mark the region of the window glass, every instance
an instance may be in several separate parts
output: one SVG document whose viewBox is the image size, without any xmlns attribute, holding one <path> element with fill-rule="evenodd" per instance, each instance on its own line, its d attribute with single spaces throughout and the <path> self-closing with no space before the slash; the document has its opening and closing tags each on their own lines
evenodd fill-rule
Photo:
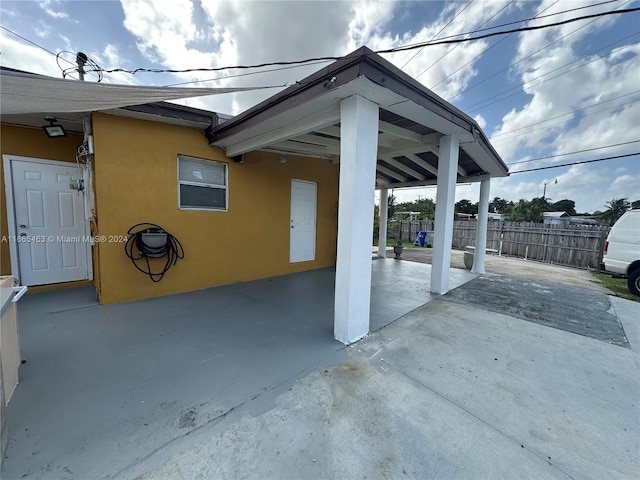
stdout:
<svg viewBox="0 0 640 480">
<path fill-rule="evenodd" d="M 178 156 L 179 207 L 184 209 L 227 210 L 227 164 L 182 156 Z"/>
</svg>

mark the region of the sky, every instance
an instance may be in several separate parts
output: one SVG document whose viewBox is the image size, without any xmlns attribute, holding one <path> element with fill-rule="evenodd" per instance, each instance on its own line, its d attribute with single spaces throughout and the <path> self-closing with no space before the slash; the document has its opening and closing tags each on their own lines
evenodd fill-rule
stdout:
<svg viewBox="0 0 640 480">
<path fill-rule="evenodd" d="M 103 69 L 141 67 L 163 69 L 212 68 L 345 55 L 365 44 L 374 51 L 463 34 L 462 38 L 527 26 L 543 25 L 585 15 L 640 7 L 640 1 L 616 0 L 469 1 L 459 2 L 419 1 L 304 1 L 124 0 L 120 1 L 2 0 L 0 8 L 0 65 L 58 77 L 73 64 L 76 52 L 81 51 Z M 604 211 L 608 200 L 624 197 L 632 201 L 640 199 L 640 155 L 529 172 L 520 171 L 640 152 L 640 11 L 583 20 L 555 27 L 382 55 L 387 59 L 476 120 L 510 169 L 510 177 L 492 180 L 490 196 L 515 201 L 542 196 L 546 185 L 546 198 L 552 202 L 567 199 L 575 200 L 577 212 Z M 228 114 L 239 113 L 328 64 L 328 62 L 271 71 L 230 69 L 217 72 L 181 73 L 105 73 L 102 82 L 159 86 L 181 84 L 210 87 L 281 86 L 274 88 L 186 100 L 187 105 Z M 435 197 L 436 188 L 415 188 L 394 191 L 398 202 Z M 455 198 L 478 202 L 478 184 L 457 186 Z M 469 35 L 478 30 L 512 23 L 516 23 Z M 91 72 L 85 80 L 97 82 L 97 76 Z M 76 78 L 78 74 L 70 70 L 68 78 Z"/>
</svg>

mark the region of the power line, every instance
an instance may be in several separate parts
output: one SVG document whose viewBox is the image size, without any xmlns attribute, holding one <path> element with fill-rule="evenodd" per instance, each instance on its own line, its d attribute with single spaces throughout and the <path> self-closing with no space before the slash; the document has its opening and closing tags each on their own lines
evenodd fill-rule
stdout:
<svg viewBox="0 0 640 480">
<path fill-rule="evenodd" d="M 562 21 L 544 25 L 523 27 L 516 29 L 490 33 L 474 37 L 458 39 L 431 41 L 410 45 L 397 47 L 386 49 L 378 50 L 373 53 L 377 54 L 392 53 L 411 50 L 421 48 L 424 46 L 430 46 L 461 43 L 468 42 L 501 35 L 505 35 L 516 32 L 522 32 L 550 28 L 592 18 L 603 17 L 613 15 L 617 15 L 639 11 L 640 7 L 635 8 L 605 12 L 573 18 Z M 339 60 L 345 57 L 339 56 L 325 56 L 293 61 L 267 62 L 259 64 L 221 67 L 179 69 L 160 69 L 138 68 L 132 70 L 119 68 L 111 69 L 101 69 L 106 73 L 114 73 L 118 72 L 134 74 L 137 73 L 179 73 L 200 72 L 219 71 L 233 69 L 248 69 L 272 66 L 291 65 L 295 65 L 321 61 Z"/>
<path fill-rule="evenodd" d="M 492 49 L 507 39 L 511 34 L 504 37 L 490 46 L 485 50 L 477 57 L 473 58 L 463 65 L 442 79 L 437 83 L 429 88 L 432 90 L 445 81 L 467 66 L 475 61 L 481 56 L 485 54 Z M 541 13 L 551 8 L 559 2 L 559 0 L 558 0 L 544 9 Z M 523 25 L 528 23 L 533 19 L 529 19 L 521 22 Z M 532 18 L 543 18 L 538 16 Z M 617 1 L 615 0 L 608 0 L 611 1 Z M 580 8 L 586 8 L 585 6 Z M 495 28 L 494 26 L 490 28 Z M 483 29 L 478 31 L 485 30 Z"/>
<path fill-rule="evenodd" d="M 597 61 L 601 61 L 603 57 L 596 57 L 570 69 L 551 77 L 545 79 L 535 84 L 531 83 L 549 74 L 555 72 L 584 59 L 586 55 L 573 61 L 541 74 L 531 79 L 516 86 L 510 88 L 500 93 L 487 98 L 484 100 L 470 106 L 465 109 L 467 111 L 473 111 L 485 108 L 488 106 L 504 100 L 520 93 L 522 88 L 531 88 L 536 87 L 556 78 L 560 77 Z M 589 55 L 605 49 L 614 44 L 633 36 L 639 35 L 640 33 L 633 33 L 623 39 L 603 47 L 590 54 Z M 626 47 L 626 45 L 610 51 L 613 53 L 618 50 Z M 501 96 L 503 97 L 487 103 L 488 101 Z M 505 95 L 507 93 L 515 90 L 515 92 Z"/>
<path fill-rule="evenodd" d="M 435 40 L 439 34 L 443 32 L 450 24 L 470 6 L 473 0 L 471 0 L 445 25 L 429 40 L 431 41 Z M 410 58 L 400 67 L 402 69 L 418 55 L 419 55 L 426 46 L 423 46 Z M 461 34 L 457 34 L 453 36 L 458 36 Z"/>
<path fill-rule="evenodd" d="M 444 58 L 452 52 L 462 44 L 457 44 L 452 48 L 448 49 L 444 54 L 415 77 L 417 79 L 438 63 Z M 485 25 L 507 8 L 513 2 L 509 2 L 511 3 L 506 4 L 502 9 L 497 12 L 486 21 L 479 26 L 481 27 Z M 560 0 L 556 0 L 556 2 Z"/>
<path fill-rule="evenodd" d="M 325 60 L 302 65 L 295 65 L 264 70 L 256 72 L 248 72 L 240 74 L 230 75 L 220 77 L 177 83 L 165 85 L 165 87 L 169 87 L 176 86 L 199 83 L 204 82 L 222 80 L 233 78 L 255 75 L 277 71 L 285 70 L 304 67 L 319 64 L 326 63 L 330 60 Z"/>
<path fill-rule="evenodd" d="M 537 20 L 567 13 L 574 11 L 616 2 L 622 0 L 610 0 L 576 8 L 545 15 L 538 15 L 525 19 L 518 20 L 481 29 L 478 29 L 468 32 L 461 33 L 445 37 L 441 37 L 439 40 L 456 37 L 459 36 L 472 34 L 516 24 L 527 23 L 533 20 Z M 557 1 L 540 12 L 541 13 L 547 10 L 557 3 Z M 625 3 L 629 3 L 630 0 Z"/>
<path fill-rule="evenodd" d="M 614 144 L 598 147 L 560 154 L 551 155 L 543 157 L 519 161 L 515 162 L 507 163 L 508 166 L 518 164 L 527 163 L 563 156 L 574 155 L 580 153 L 609 148 L 636 143 L 640 142 L 640 140 L 635 140 L 626 142 Z"/>
<path fill-rule="evenodd" d="M 57 54 L 38 44 L 13 31 L 1 25 L 0 24 L 0 28 L 18 37 L 32 45 L 54 56 L 57 56 Z M 63 60 L 64 60 L 73 65 L 75 65 L 75 64 L 63 58 Z"/>
<path fill-rule="evenodd" d="M 635 91 L 603 102 L 598 102 L 588 106 L 563 114 L 535 123 L 527 125 L 527 126 L 504 133 L 511 133 L 553 120 L 559 118 L 573 114 L 608 102 L 631 95 L 635 94 L 639 91 Z M 584 114 L 582 118 L 600 113 L 634 103 L 637 100 L 632 100 L 628 102 L 592 112 Z M 494 140 L 495 137 L 503 135 L 501 134 L 496 134 L 492 139 L 492 143 L 496 143 L 518 137 L 525 134 L 523 134 L 514 135 Z M 526 134 L 529 134 L 538 131 L 552 128 L 563 122 L 556 122 L 556 123 L 546 126 L 530 130 Z"/>
<path fill-rule="evenodd" d="M 503 72 L 509 70 L 509 69 L 548 48 L 564 39 L 588 26 L 598 20 L 597 18 L 587 23 L 564 35 L 553 41 L 545 45 L 541 48 L 524 57 L 517 61 L 510 64 L 492 75 L 477 83 L 466 88 L 458 93 L 459 96 L 478 86 L 488 81 Z M 632 2 L 630 0 L 623 4 L 623 6 Z M 617 10 L 613 9 L 612 12 Z"/>
<path fill-rule="evenodd" d="M 597 162 L 610 160 L 629 157 L 637 155 L 640 155 L 640 152 L 636 152 L 630 154 L 614 156 L 590 160 L 581 161 L 551 166 L 541 167 L 513 172 L 510 172 L 509 175 L 537 171 L 563 167 Z"/>
</svg>

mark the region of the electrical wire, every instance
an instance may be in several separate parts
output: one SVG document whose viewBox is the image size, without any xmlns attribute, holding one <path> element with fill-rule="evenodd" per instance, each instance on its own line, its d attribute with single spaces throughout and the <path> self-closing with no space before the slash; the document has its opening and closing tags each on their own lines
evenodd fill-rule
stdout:
<svg viewBox="0 0 640 480">
<path fill-rule="evenodd" d="M 478 60 L 478 58 L 486 54 L 490 50 L 494 48 L 507 39 L 513 34 L 509 34 L 502 38 L 486 49 L 477 57 L 473 58 L 448 75 L 442 79 L 437 83 L 429 88 L 433 90 L 439 85 L 445 81 L 470 64 Z M 525 25 L 534 19 L 544 18 L 540 16 L 536 16 L 531 19 L 526 20 L 521 23 Z M 551 8 L 561 0 L 556 0 L 555 2 L 544 9 L 541 13 Z M 611 1 L 618 1 L 616 0 L 608 0 Z M 580 8 L 586 8 L 585 6 Z"/>
<path fill-rule="evenodd" d="M 494 32 L 474 37 L 458 39 L 430 41 L 410 45 L 378 50 L 372 53 L 379 54 L 392 53 L 411 50 L 429 46 L 462 43 L 518 32 L 532 31 L 559 26 L 583 20 L 636 12 L 640 10 L 640 7 L 606 12 L 578 17 L 544 25 L 523 27 L 516 29 Z M 127 73 L 131 74 L 142 73 L 176 73 L 207 72 L 220 71 L 234 69 L 248 69 L 274 66 L 307 64 L 313 62 L 336 60 L 345 58 L 341 56 L 324 56 L 292 61 L 268 62 L 250 65 L 241 65 L 222 67 L 194 68 L 186 69 L 163 69 L 147 68 L 125 69 L 121 68 L 107 69 L 100 69 L 105 73 Z"/>
<path fill-rule="evenodd" d="M 601 158 L 590 160 L 580 161 L 569 163 L 550 166 L 540 167 L 512 172 L 508 175 L 537 171 L 563 167 L 584 164 L 592 163 L 610 160 L 629 157 L 633 156 L 640 155 L 640 152 L 635 152 L 635 153 Z"/>
<path fill-rule="evenodd" d="M 413 78 L 417 79 L 433 67 L 456 49 L 462 45 L 457 43 L 456 45 L 449 49 L 441 56 L 437 60 L 427 67 L 421 72 Z M 480 25 L 480 27 L 484 26 L 492 20 L 510 6 L 514 2 L 510 2 L 501 9 Z M 480 57 L 480 54 L 476 59 Z M 560 0 L 556 0 L 556 2 Z"/>
<path fill-rule="evenodd" d="M 584 56 L 578 59 L 551 70 L 518 85 L 510 88 L 500 93 L 487 98 L 484 100 L 465 108 L 465 111 L 470 112 L 482 109 L 516 95 L 520 94 L 522 89 L 535 87 L 584 67 L 592 63 L 603 60 L 603 57 L 597 57 L 587 61 L 582 64 L 551 77 L 545 79 L 535 84 L 531 84 L 532 81 L 538 80 L 549 74 L 564 68 L 583 59 Z M 614 53 L 619 50 L 628 47 L 625 45 L 612 50 L 610 53 Z M 488 101 L 497 97 L 502 97 L 492 101 Z M 599 50 L 606 48 L 612 44 L 601 48 Z M 640 33 L 635 33 L 629 36 L 637 35 Z M 506 95 L 506 93 L 512 91 L 514 92 Z"/>
<path fill-rule="evenodd" d="M 55 53 L 36 43 L 13 31 L 1 25 L 0 24 L 0 28 L 12 34 L 34 46 L 54 56 L 58 56 Z M 73 63 L 66 60 L 64 60 L 70 63 Z"/>
<path fill-rule="evenodd" d="M 620 98 L 635 94 L 640 90 L 638 90 L 606 101 L 594 103 L 594 104 L 563 114 L 552 117 L 542 121 L 533 123 L 523 127 L 492 136 L 491 140 L 492 144 L 498 143 L 507 140 L 518 137 L 524 134 L 512 135 L 507 137 L 495 139 L 504 134 L 511 133 L 528 128 L 532 126 L 548 122 L 548 121 L 570 115 L 597 106 L 607 103 Z M 632 100 L 628 102 L 592 112 L 583 114 L 581 118 L 583 118 L 611 110 L 631 104 L 632 104 L 638 100 Z M 552 128 L 564 122 L 556 122 L 556 123 L 542 127 L 530 130 L 525 134 L 527 134 L 542 130 L 543 130 Z"/>
<path fill-rule="evenodd" d="M 470 86 L 459 92 L 457 95 L 461 95 L 478 86 L 488 81 L 503 72 L 509 70 L 509 69 L 535 55 L 577 32 L 597 21 L 597 18 L 587 23 L 568 33 L 549 43 L 545 45 L 539 49 L 524 57 L 517 61 L 513 62 L 504 68 L 498 71 L 492 75 Z M 623 6 L 632 2 L 630 0 L 621 5 Z"/>
<path fill-rule="evenodd" d="M 560 15 L 574 11 L 616 2 L 622 0 L 609 0 L 603 2 L 575 8 L 545 15 L 538 15 L 525 19 L 518 20 L 485 28 L 480 29 L 439 38 L 439 40 L 458 37 L 456 36 L 461 36 L 478 33 L 484 31 L 490 30 L 516 24 L 527 23 L 534 20 Z M 556 2 L 540 12 L 541 13 L 547 10 L 558 2 Z M 631 0 L 624 3 L 630 3 Z"/>
<path fill-rule="evenodd" d="M 240 74 L 230 75 L 208 79 L 197 80 L 193 81 L 176 83 L 172 84 L 164 85 L 165 87 L 169 87 L 185 85 L 205 82 L 222 80 L 260 74 L 273 72 L 276 71 L 286 70 L 320 64 L 327 63 L 331 60 L 325 60 L 302 65 L 295 65 L 264 70 L 256 72 L 248 72 Z"/>
<path fill-rule="evenodd" d="M 609 148 L 636 143 L 640 142 L 640 139 L 631 141 L 614 144 L 598 147 L 559 154 L 552 155 L 525 160 L 508 163 L 506 165 L 510 166 L 511 165 L 526 163 L 564 156 L 573 155 L 580 153 L 588 152 L 602 149 Z"/>
<path fill-rule="evenodd" d="M 435 40 L 438 36 L 441 33 L 459 16 L 470 6 L 473 0 L 471 0 L 446 24 L 429 40 L 431 41 Z M 403 69 L 409 63 L 418 55 L 421 53 L 425 46 L 421 47 L 414 55 L 405 62 L 404 62 L 400 68 Z M 459 37 L 459 34 L 454 35 Z"/>
<path fill-rule="evenodd" d="M 155 224 L 143 222 L 133 226 L 127 231 L 128 238 L 124 248 L 127 256 L 135 267 L 139 271 L 149 276 L 154 283 L 160 282 L 169 269 L 176 264 L 177 260 L 184 258 L 184 250 L 181 243 L 173 236 L 161 227 Z M 160 260 L 167 257 L 160 271 L 154 272 L 151 264 L 150 259 Z M 160 241 L 158 242 L 151 242 L 152 237 Z M 142 268 L 137 262 L 143 263 Z"/>
</svg>

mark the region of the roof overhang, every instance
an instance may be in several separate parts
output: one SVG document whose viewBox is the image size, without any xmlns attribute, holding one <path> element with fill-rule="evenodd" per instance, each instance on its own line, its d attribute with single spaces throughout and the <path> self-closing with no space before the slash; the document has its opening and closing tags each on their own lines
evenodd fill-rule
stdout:
<svg viewBox="0 0 640 480">
<path fill-rule="evenodd" d="M 340 101 L 353 95 L 359 95 L 379 105 L 380 110 L 379 125 L 377 175 L 378 187 L 395 187 L 429 185 L 437 183 L 439 139 L 444 135 L 455 135 L 460 141 L 458 182 L 476 181 L 484 178 L 508 175 L 508 169 L 474 120 L 430 91 L 421 84 L 367 48 L 363 47 L 241 114 L 207 132 L 210 144 L 223 148 L 230 157 L 253 151 L 270 151 L 339 160 L 340 148 Z"/>
</svg>

